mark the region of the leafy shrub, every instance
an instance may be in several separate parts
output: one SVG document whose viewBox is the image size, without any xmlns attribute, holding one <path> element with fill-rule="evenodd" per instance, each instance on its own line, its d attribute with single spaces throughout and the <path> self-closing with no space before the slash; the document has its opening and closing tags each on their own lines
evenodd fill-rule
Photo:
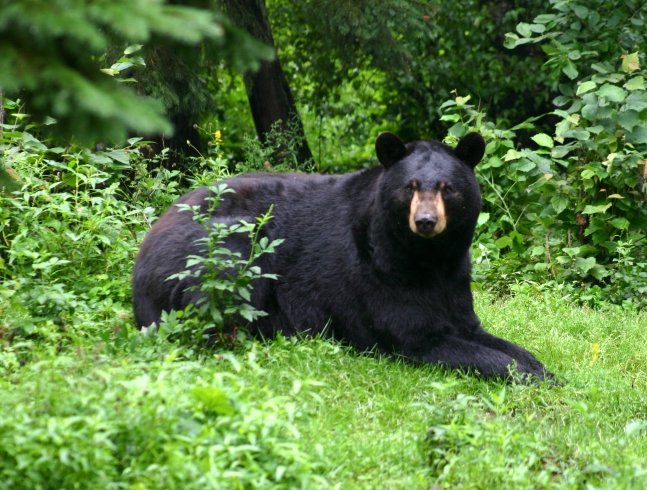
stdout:
<svg viewBox="0 0 647 490">
<path fill-rule="evenodd" d="M 558 87 L 561 94 L 552 101 L 557 108 L 550 114 L 556 121 L 553 134 L 537 132 L 533 137 L 535 148 L 517 148 L 516 143 L 519 131 L 535 131 L 535 118 L 508 129 L 500 129 L 485 120 L 484 115 L 469 103 L 469 98 L 458 97 L 444 104 L 444 120 L 454 122 L 449 139 L 460 137 L 471 124 L 488 138 L 487 159 L 476 169 L 484 187 L 485 212 L 480 221 L 482 226 L 476 254 L 477 271 L 487 278 L 487 283 L 503 289 L 521 279 L 543 283 L 546 288 L 570 283 L 569 291 L 582 300 L 644 305 L 647 291 L 647 256 L 645 244 L 647 225 L 647 165 L 647 88 L 645 84 L 647 41 L 643 34 L 647 19 L 647 12 L 636 1 L 626 0 L 617 5 L 595 0 L 595 5 L 551 0 L 553 13 L 540 15 L 531 23 L 519 23 L 516 33 L 508 34 L 508 48 L 530 43 L 542 43 L 555 79 L 566 78 Z M 509 283 L 501 285 L 500 276 Z"/>
<path fill-rule="evenodd" d="M 236 166 L 236 172 L 241 173 L 253 171 L 275 171 L 279 172 L 292 171 L 311 171 L 315 169 L 312 160 L 301 164 L 298 157 L 299 149 L 302 144 L 302 138 L 298 120 L 294 119 L 286 125 L 279 120 L 274 123 L 271 129 L 265 136 L 265 141 L 260 141 L 255 138 L 247 137 L 243 146 L 244 162 L 239 162 Z"/>
<path fill-rule="evenodd" d="M 202 211 L 200 205 L 177 204 L 179 211 L 192 213 L 194 221 L 198 222 L 206 231 L 206 236 L 195 241 L 199 249 L 204 251 L 204 255 L 191 255 L 186 258 L 186 269 L 169 277 L 178 280 L 190 279 L 198 283 L 187 288 L 192 291 L 199 291 L 201 296 L 195 305 L 190 305 L 180 314 L 184 321 L 176 323 L 177 316 L 165 315 L 159 331 L 167 337 L 179 337 L 186 341 L 200 341 L 207 337 L 232 340 L 236 337 L 237 326 L 267 314 L 253 307 L 251 303 L 252 282 L 262 279 L 277 279 L 276 275 L 262 272 L 259 266 L 254 263 L 259 257 L 267 253 L 272 253 L 284 241 L 280 239 L 272 240 L 261 236 L 262 229 L 271 218 L 271 210 L 256 218 L 256 223 L 241 222 L 230 224 L 212 220 L 213 214 L 221 203 L 224 195 L 235 191 L 223 183 L 209 186 L 211 194 L 207 198 L 207 211 Z M 243 234 L 249 239 L 250 247 L 249 255 L 245 258 L 240 252 L 231 250 L 226 245 L 227 239 L 237 234 Z"/>
<path fill-rule="evenodd" d="M 221 132 L 214 132 L 210 154 L 194 162 L 195 173 L 190 176 L 160 166 L 164 154 L 149 160 L 143 159 L 140 149 L 147 143 L 135 137 L 126 148 L 92 151 L 74 146 L 50 148 L 30 133 L 31 126 L 19 116 L 8 132 L 3 133 L 0 149 L 5 157 L 4 161 L 21 180 L 21 191 L 0 195 L 0 221 L 3 225 L 0 246 L 0 340 L 7 339 L 19 361 L 30 357 L 30 347 L 34 341 L 44 340 L 46 345 L 56 346 L 98 333 L 90 331 L 103 321 L 110 322 L 115 330 L 123 331 L 123 323 L 130 319 L 130 281 L 132 264 L 140 242 L 153 217 L 166 209 L 181 191 L 178 181 L 188 181 L 195 185 L 205 185 L 228 175 L 228 163 L 221 154 Z M 259 234 L 270 215 L 259 217 L 256 223 L 239 223 L 232 225 L 211 222 L 210 217 L 225 192 L 232 191 L 224 186 L 211 188 L 214 193 L 206 213 L 184 206 L 208 232 L 202 243 L 207 255 L 189 257 L 187 267 L 178 277 L 194 277 L 200 280 L 205 301 L 192 308 L 165 316 L 161 331 L 163 338 L 179 338 L 199 344 L 206 332 L 225 334 L 225 329 L 251 320 L 263 314 L 249 305 L 252 281 L 261 278 L 270 279 L 253 262 L 262 254 L 272 252 L 281 240 L 270 241 Z M 224 247 L 228 235 L 246 233 L 253 245 L 247 258 Z M 113 334 L 108 327 L 102 336 L 107 339 Z"/>
<path fill-rule="evenodd" d="M 172 173 L 166 170 L 150 171 L 139 150 L 145 143 L 139 139 L 132 139 L 127 147 L 93 151 L 72 145 L 68 147 L 50 147 L 34 135 L 35 126 L 21 113 L 19 103 L 5 100 L 5 106 L 16 111 L 0 136 L 0 155 L 3 162 L 19 180 L 20 189 L 14 192 L 0 194 L 0 326 L 14 341 L 55 336 L 62 342 L 90 334 L 88 318 L 96 313 L 110 323 L 119 324 L 129 317 L 130 305 L 130 272 L 134 255 L 145 227 L 152 219 L 156 208 L 167 206 L 177 193 L 177 187 L 164 181 Z"/>
<path fill-rule="evenodd" d="M 537 149 L 516 149 L 515 138 L 518 131 L 534 128 L 533 121 L 527 121 L 511 129 L 498 129 L 462 96 L 443 104 L 444 113 L 443 119 L 454 123 L 447 136 L 450 144 L 472 128 L 482 133 L 488 142 L 485 159 L 476 169 L 483 190 L 484 210 L 479 220 L 479 234 L 474 252 L 477 277 L 491 288 L 506 291 L 516 282 L 523 280 L 550 285 L 569 283 L 576 287 L 576 295 L 582 300 L 643 304 L 647 274 L 645 250 L 641 245 L 647 222 L 647 208 L 635 203 L 645 198 L 635 168 L 644 157 L 645 150 L 638 150 L 632 145 L 625 145 L 616 152 L 618 160 L 615 165 L 609 165 L 607 144 L 593 139 L 558 142 L 547 134 L 539 133 L 532 137 L 538 144 Z M 563 121 L 568 121 L 569 115 L 564 115 Z M 562 127 L 559 121 L 556 132 Z"/>
</svg>

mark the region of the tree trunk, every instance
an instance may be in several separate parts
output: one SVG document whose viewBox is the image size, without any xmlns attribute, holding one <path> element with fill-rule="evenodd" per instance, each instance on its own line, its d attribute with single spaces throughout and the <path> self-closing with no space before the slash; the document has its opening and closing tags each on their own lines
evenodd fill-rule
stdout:
<svg viewBox="0 0 647 490">
<path fill-rule="evenodd" d="M 280 130 L 291 130 L 299 140 L 297 147 L 297 159 L 300 165 L 312 160 L 312 154 L 307 142 L 302 122 L 300 118 L 290 89 L 277 55 L 274 60 L 262 62 L 260 69 L 253 73 L 249 72 L 244 76 L 244 80 L 252 114 L 258 137 L 263 142 L 267 141 L 267 136 L 274 125 L 278 123 Z M 265 6 L 264 0 L 224 0 L 224 5 L 227 13 L 236 24 L 264 43 L 274 47 L 274 42 Z M 282 149 L 278 148 L 279 157 Z"/>
</svg>

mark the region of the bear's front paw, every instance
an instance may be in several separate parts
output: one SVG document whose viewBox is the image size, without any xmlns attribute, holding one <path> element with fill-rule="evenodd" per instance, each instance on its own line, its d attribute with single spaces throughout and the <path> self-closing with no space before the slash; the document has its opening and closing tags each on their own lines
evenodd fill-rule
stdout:
<svg viewBox="0 0 647 490">
<path fill-rule="evenodd" d="M 539 362 L 533 359 L 531 362 L 515 360 L 515 364 L 509 367 L 510 377 L 513 382 L 526 383 L 533 384 L 539 382 L 547 382 L 551 385 L 559 385 L 555 375 L 549 371 Z"/>
</svg>

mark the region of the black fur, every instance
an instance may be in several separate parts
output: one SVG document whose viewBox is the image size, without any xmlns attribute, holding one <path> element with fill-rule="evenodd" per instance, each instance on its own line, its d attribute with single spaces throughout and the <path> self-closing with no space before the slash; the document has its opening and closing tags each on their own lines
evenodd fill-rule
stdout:
<svg viewBox="0 0 647 490">
<path fill-rule="evenodd" d="M 440 363 L 450 367 L 476 370 L 484 376 L 508 376 L 511 365 L 516 364 L 518 372 L 543 379 L 547 374 L 541 364 L 525 349 L 485 332 L 474 311 L 470 283 L 469 248 L 482 202 L 473 169 L 484 153 L 484 141 L 478 133 L 465 136 L 455 150 L 434 141 L 419 141 L 405 145 L 391 133 L 379 136 L 375 147 L 383 166 L 346 175 L 266 174 L 243 175 L 225 181 L 237 193 L 228 195 L 216 212 L 214 220 L 252 220 L 273 205 L 273 218 L 263 231 L 270 238 L 286 239 L 276 252 L 258 259 L 263 272 L 279 274 L 278 281 L 264 280 L 255 283 L 252 299 L 254 306 L 270 314 L 251 325 L 251 331 L 269 337 L 280 331 L 287 335 L 298 332 L 325 333 L 344 340 L 363 351 L 377 346 L 382 351 L 399 354 L 416 361 Z M 193 241 L 205 233 L 188 212 L 179 212 L 174 206 L 156 222 L 141 247 L 134 269 L 133 292 L 136 322 L 143 327 L 159 321 L 162 310 L 180 309 L 196 299 L 196 292 L 186 292 L 186 283 L 165 280 L 172 274 L 185 269 L 186 255 L 196 252 Z M 428 239 L 411 231 L 408 218 L 413 189 L 442 193 L 447 221 L 444 231 Z M 179 198 L 178 203 L 203 204 L 207 190 L 202 188 Z M 234 237 L 227 245 L 245 252 L 250 248 L 245 238 Z"/>
</svg>

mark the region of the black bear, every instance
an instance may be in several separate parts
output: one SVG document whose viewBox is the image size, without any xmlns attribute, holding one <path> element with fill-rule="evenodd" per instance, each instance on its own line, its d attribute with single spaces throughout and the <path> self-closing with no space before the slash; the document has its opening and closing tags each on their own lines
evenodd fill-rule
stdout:
<svg viewBox="0 0 647 490">
<path fill-rule="evenodd" d="M 262 232 L 270 239 L 285 239 L 276 252 L 258 258 L 263 272 L 278 274 L 278 281 L 263 279 L 255 283 L 251 304 L 269 314 L 252 323 L 250 331 L 267 337 L 279 332 L 289 335 L 298 332 L 322 333 L 343 340 L 361 350 L 376 348 L 414 360 L 476 371 L 487 377 L 508 377 L 513 364 L 519 373 L 541 379 L 550 375 L 528 350 L 485 332 L 474 311 L 470 282 L 471 267 L 469 250 L 482 202 L 473 169 L 484 154 L 485 142 L 477 132 L 464 136 L 454 149 L 435 141 L 417 141 L 405 144 L 393 133 L 383 133 L 376 140 L 376 153 L 381 166 L 345 175 L 267 174 L 242 175 L 223 181 L 236 192 L 224 196 L 212 219 L 229 223 L 243 219 L 250 222 L 273 206 L 272 219 Z M 136 323 L 143 327 L 159 321 L 162 310 L 181 309 L 197 299 L 199 292 L 188 288 L 186 282 L 166 278 L 186 268 L 186 256 L 197 252 L 195 240 L 205 235 L 204 227 L 194 221 L 191 214 L 172 207 L 157 221 L 142 244 L 134 269 L 133 292 Z M 176 202 L 204 206 L 209 190 L 202 188 L 186 194 Z M 228 241 L 228 245 L 246 254 L 249 249 L 248 238 Z"/>
</svg>

